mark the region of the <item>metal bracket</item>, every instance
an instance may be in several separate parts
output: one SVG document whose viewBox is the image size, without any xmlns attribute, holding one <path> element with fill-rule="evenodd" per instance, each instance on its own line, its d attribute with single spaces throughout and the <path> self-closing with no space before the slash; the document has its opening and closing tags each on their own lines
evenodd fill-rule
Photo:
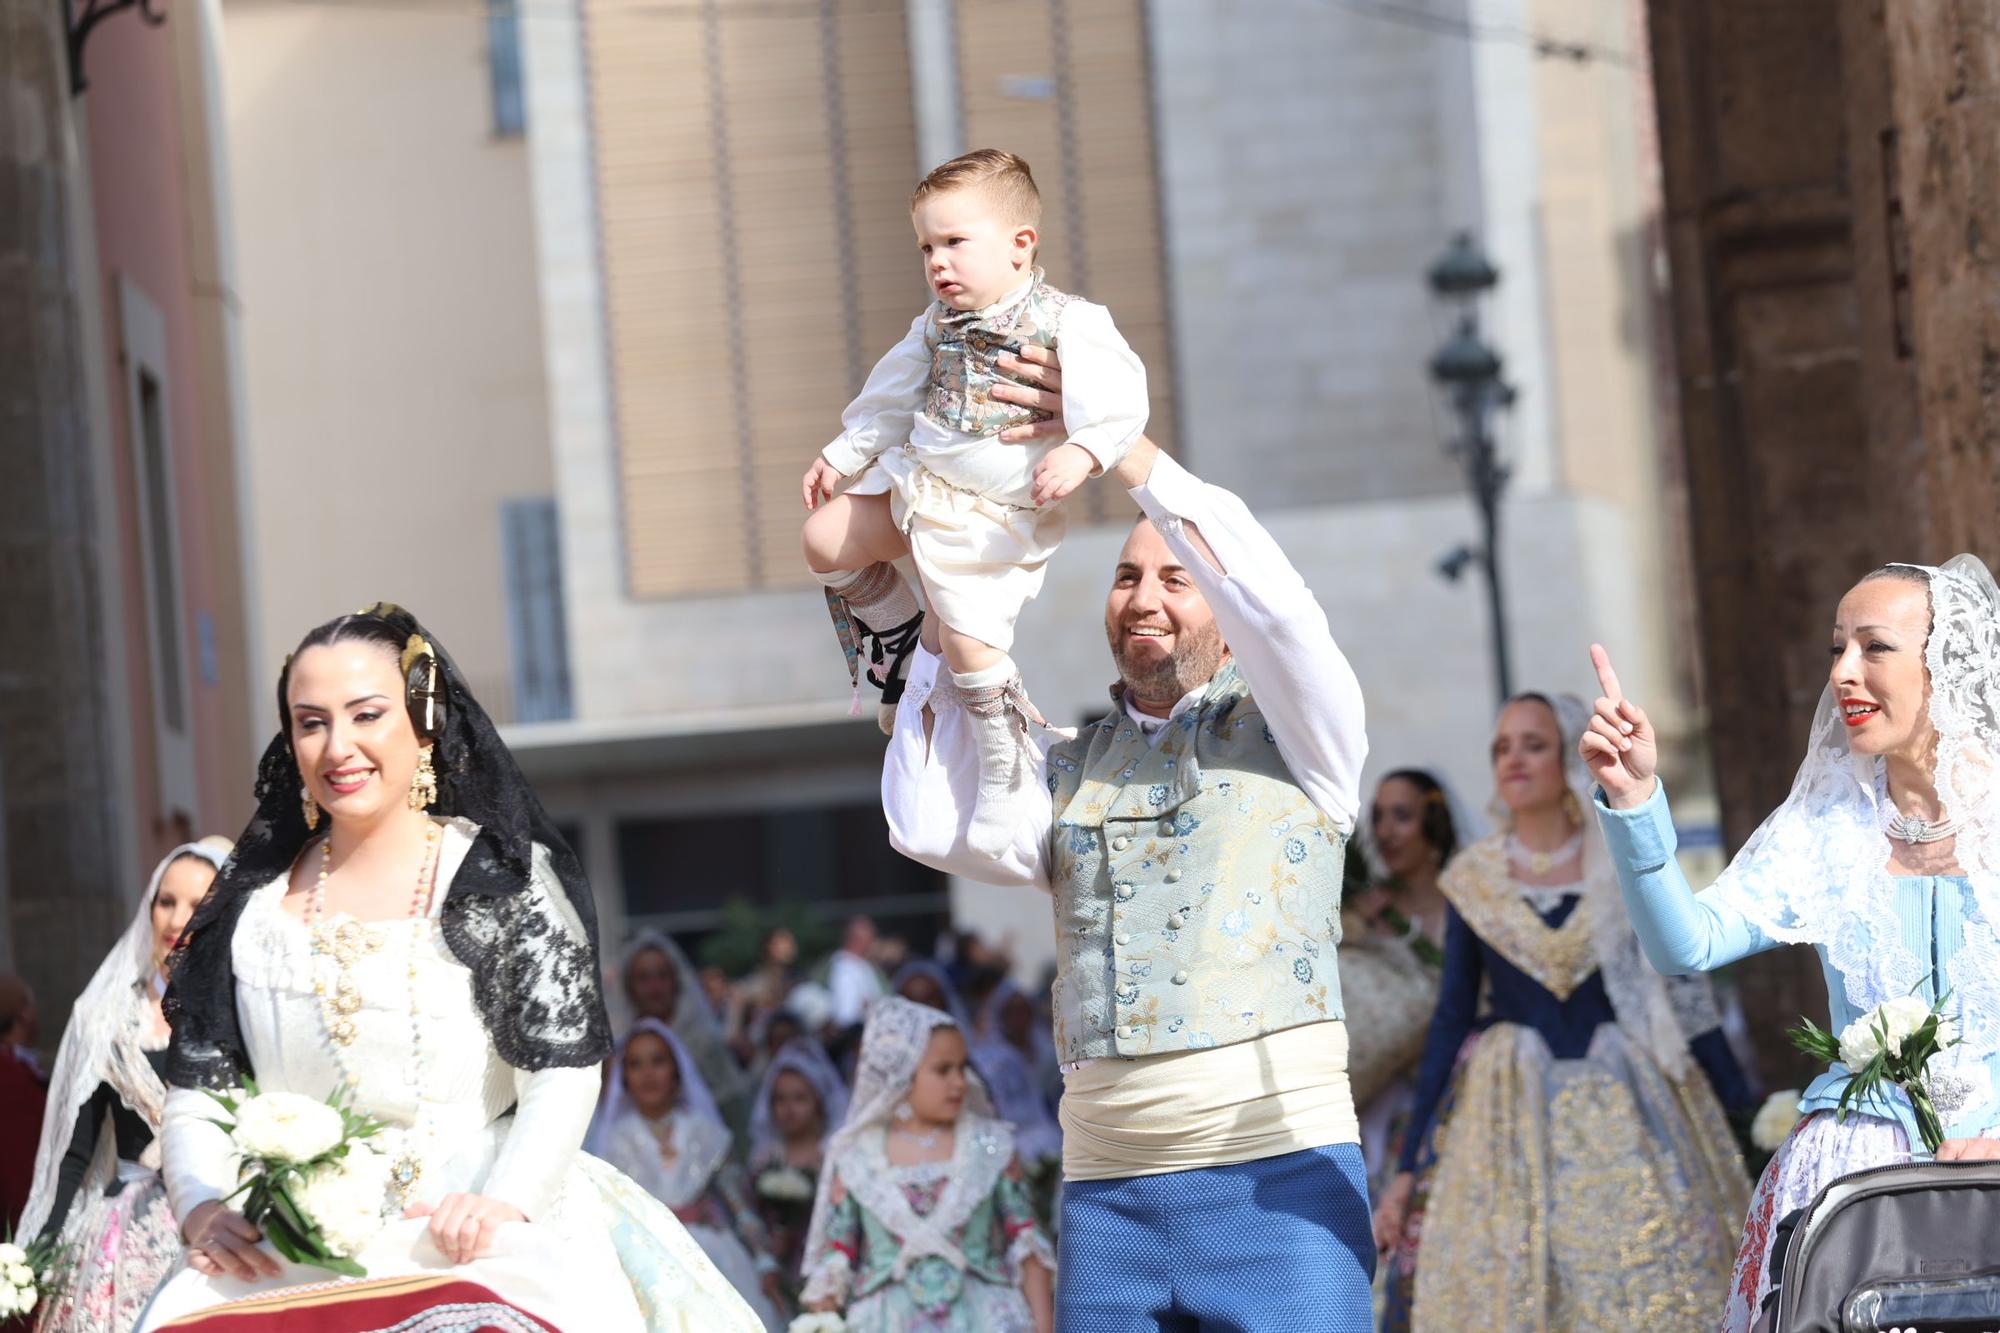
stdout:
<svg viewBox="0 0 2000 1333">
<path fill-rule="evenodd" d="M 84 46 L 98 23 L 126 9 L 136 8 L 144 21 L 150 26 L 161 26 L 167 17 L 153 8 L 153 0 L 83 0 L 80 10 L 73 7 L 70 0 L 55 0 L 61 9 L 66 25 L 71 97 L 79 95 L 88 87 L 84 71 Z"/>
</svg>

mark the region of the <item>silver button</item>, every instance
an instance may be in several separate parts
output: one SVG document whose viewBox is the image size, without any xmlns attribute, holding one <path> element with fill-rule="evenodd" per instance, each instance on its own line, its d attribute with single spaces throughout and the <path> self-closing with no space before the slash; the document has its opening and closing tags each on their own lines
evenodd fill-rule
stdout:
<svg viewBox="0 0 2000 1333">
<path fill-rule="evenodd" d="M 1113 840 L 1111 845 L 1114 851 L 1122 851 L 1127 849 L 1130 845 L 1130 838 L 1122 835 Z"/>
<path fill-rule="evenodd" d="M 1169 913 L 1166 919 L 1166 925 L 1169 929 L 1178 930 L 1184 926 L 1185 920 L 1180 912 Z"/>
<path fill-rule="evenodd" d="M 1130 1026 L 1121 1025 L 1116 1028 L 1116 1036 L 1121 1040 L 1130 1040 L 1133 1035 L 1133 1030 Z"/>
<path fill-rule="evenodd" d="M 1114 937 L 1114 942 L 1118 945 L 1123 946 L 1129 944 L 1130 940 L 1130 935 L 1126 932 L 1119 932 Z"/>
<path fill-rule="evenodd" d="M 1185 985 L 1188 979 L 1188 973 L 1183 970 L 1174 973 L 1171 979 L 1172 983 L 1176 985 Z"/>
<path fill-rule="evenodd" d="M 1175 832 L 1175 822 L 1170 818 L 1161 820 L 1160 829 L 1160 833 L 1164 836 L 1172 836 Z"/>
<path fill-rule="evenodd" d="M 1129 901 L 1135 894 L 1135 888 L 1128 883 L 1120 883 L 1114 887 L 1115 897 L 1120 901 Z"/>
<path fill-rule="evenodd" d="M 1170 884 L 1179 882 L 1182 876 L 1182 871 L 1177 867 L 1169 869 L 1165 875 L 1165 881 Z"/>
</svg>

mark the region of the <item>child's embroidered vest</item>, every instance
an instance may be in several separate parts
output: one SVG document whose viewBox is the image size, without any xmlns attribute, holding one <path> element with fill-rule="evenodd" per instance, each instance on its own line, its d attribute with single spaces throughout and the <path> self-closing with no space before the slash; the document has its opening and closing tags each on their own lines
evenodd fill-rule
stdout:
<svg viewBox="0 0 2000 1333">
<path fill-rule="evenodd" d="M 1318 810 L 1294 781 L 1235 665 L 1225 663 L 1199 703 L 1171 722 L 1153 746 L 1122 708 L 1050 752 L 1048 773 L 1053 805 L 1051 877 L 1059 941 L 1054 1006 L 1057 1047 L 1063 1060 L 1148 1055 L 1227 1044 L 1343 1014 L 1336 962 L 1346 834 Z"/>
<path fill-rule="evenodd" d="M 925 325 L 926 343 L 933 357 L 924 413 L 938 424 L 967 434 L 986 435 L 1046 417 L 1050 414 L 991 398 L 991 389 L 1000 382 L 1027 383 L 997 367 L 998 357 L 1026 345 L 1056 347 L 1061 314 L 1071 297 L 1047 285 L 1037 269 L 1028 292 L 1017 304 L 984 320 L 935 302 Z"/>
</svg>

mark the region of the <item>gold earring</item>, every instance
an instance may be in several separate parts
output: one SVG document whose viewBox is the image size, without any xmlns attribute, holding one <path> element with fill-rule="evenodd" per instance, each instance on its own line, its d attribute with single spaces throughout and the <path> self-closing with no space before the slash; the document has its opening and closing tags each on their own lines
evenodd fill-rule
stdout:
<svg viewBox="0 0 2000 1333">
<path fill-rule="evenodd" d="M 438 794 L 435 771 L 432 759 L 432 747 L 427 746 L 420 749 L 420 757 L 415 770 L 407 799 L 411 809 L 419 811 L 427 810 L 437 799 Z"/>
<path fill-rule="evenodd" d="M 1570 823 L 1576 827 L 1581 827 L 1583 823 L 1583 813 L 1579 799 L 1573 790 L 1564 792 L 1563 801 L 1563 809 Z"/>
<path fill-rule="evenodd" d="M 316 830 L 320 819 L 320 809 L 308 788 L 302 785 L 300 792 L 303 816 L 309 831 Z"/>
</svg>

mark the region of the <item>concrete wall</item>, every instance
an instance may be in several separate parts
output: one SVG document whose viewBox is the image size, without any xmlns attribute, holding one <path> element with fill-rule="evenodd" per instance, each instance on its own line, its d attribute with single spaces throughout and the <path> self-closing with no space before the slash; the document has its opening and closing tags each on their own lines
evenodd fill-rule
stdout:
<svg viewBox="0 0 2000 1333">
<path fill-rule="evenodd" d="M 260 632 L 253 649 L 260 697 L 266 698 L 283 656 L 312 625 L 379 599 L 406 604 L 438 632 L 493 715 L 509 717 L 511 688 L 500 530 L 501 502 L 552 491 L 526 144 L 491 135 L 484 6 L 301 6 L 264 0 L 229 0 L 226 6 L 227 103 L 240 237 Z"/>
</svg>

